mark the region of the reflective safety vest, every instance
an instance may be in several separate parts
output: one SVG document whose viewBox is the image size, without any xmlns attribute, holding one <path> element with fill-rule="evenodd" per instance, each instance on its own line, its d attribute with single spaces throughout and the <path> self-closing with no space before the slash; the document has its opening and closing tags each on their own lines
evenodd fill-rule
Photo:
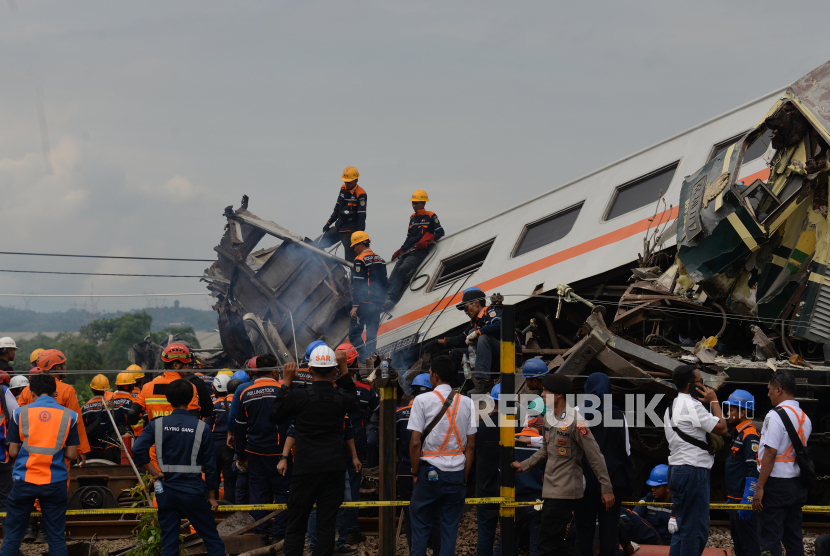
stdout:
<svg viewBox="0 0 830 556">
<path fill-rule="evenodd" d="M 64 455 L 64 447 L 70 428 L 73 424 L 73 411 L 62 407 L 26 406 L 16 412 L 15 418 L 20 428 L 21 449 L 17 457 L 13 475 L 15 479 L 22 480 L 29 483 L 41 485 L 64 481 L 68 476 Z M 75 417 L 77 423 L 77 413 Z"/>
<path fill-rule="evenodd" d="M 461 436 L 456 423 L 456 418 L 461 399 L 461 395 L 457 393 L 454 397 L 453 402 L 445 413 L 445 417 L 449 419 L 448 428 L 444 438 L 438 450 L 427 451 L 423 451 L 421 455 L 423 457 L 453 456 L 463 454 L 464 450 Z M 431 392 L 438 396 L 442 404 L 446 401 L 443 395 L 437 391 Z M 422 439 L 425 443 L 426 438 Z"/>
<path fill-rule="evenodd" d="M 179 372 L 164 372 L 163 375 L 144 385 L 141 392 L 135 400 L 145 411 L 150 420 L 163 416 L 171 414 L 173 410 L 166 397 L 167 385 L 174 381 L 182 378 Z M 188 406 L 188 411 L 194 410 L 199 411 L 200 408 L 196 388 L 191 384 L 193 391 L 193 397 Z"/>
<path fill-rule="evenodd" d="M 202 440 L 203 432 L 206 425 L 204 421 L 199 420 L 196 428 L 193 447 L 191 453 L 191 465 L 168 465 L 163 463 L 163 418 L 160 417 L 154 425 L 155 429 L 155 447 L 156 465 L 162 473 L 190 473 L 202 475 L 202 467 L 196 463 Z"/>
<path fill-rule="evenodd" d="M 797 423 L 796 431 L 803 445 L 806 445 L 806 440 L 803 427 L 806 419 L 806 414 L 801 410 L 797 410 L 787 405 L 782 405 L 783 409 L 790 411 L 795 416 Z M 791 442 L 789 446 L 782 454 L 778 454 L 775 459 L 775 462 L 796 462 L 796 454 Z"/>
</svg>

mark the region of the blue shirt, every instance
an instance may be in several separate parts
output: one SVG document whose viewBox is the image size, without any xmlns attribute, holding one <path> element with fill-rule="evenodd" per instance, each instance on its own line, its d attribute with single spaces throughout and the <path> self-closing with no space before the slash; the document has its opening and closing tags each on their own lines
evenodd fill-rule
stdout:
<svg viewBox="0 0 830 556">
<path fill-rule="evenodd" d="M 155 443 L 155 429 L 161 421 L 164 428 L 162 438 L 162 460 L 165 465 L 190 465 L 196 436 L 195 432 L 200 421 L 194 417 L 185 409 L 174 409 L 172 414 L 151 420 L 133 446 L 133 458 L 136 465 L 140 466 L 151 462 L 149 450 Z M 165 491 L 172 490 L 183 494 L 204 495 L 206 489 L 217 491 L 219 487 L 219 480 L 217 472 L 214 448 L 210 427 L 204 425 L 196 460 L 197 466 L 201 467 L 201 472 L 165 472 L 163 484 Z M 204 472 L 205 480 L 201 479 Z"/>
<path fill-rule="evenodd" d="M 68 433 L 63 447 L 52 456 L 50 466 L 51 478 L 47 483 L 66 482 L 68 478 L 68 472 L 65 462 L 65 447 L 79 445 L 80 441 L 77 426 L 78 414 L 60 405 L 53 396 L 42 395 L 23 408 L 15 409 L 13 415 L 14 425 L 8 428 L 8 442 L 21 444 L 20 450 L 16 459 L 13 471 L 13 479 L 25 481 L 27 472 L 31 473 L 37 463 L 33 457 L 30 462 L 30 456 L 23 444 L 20 433 L 20 414 L 23 409 L 45 408 L 58 409 L 69 412 L 70 416 Z M 38 426 L 39 419 L 29 419 L 30 430 Z M 46 484 L 38 482 L 37 484 Z"/>
<path fill-rule="evenodd" d="M 254 384 L 254 380 L 252 380 L 239 385 L 235 391 L 230 405 L 230 409 L 227 418 L 229 423 L 234 423 L 236 419 L 239 408 L 240 398 L 243 391 L 248 387 Z"/>
<path fill-rule="evenodd" d="M 241 456 L 246 451 L 261 455 L 280 455 L 283 450 L 278 427 L 270 421 L 270 414 L 277 392 L 280 388 L 280 383 L 269 377 L 258 378 L 252 385 L 245 388 L 241 395 L 241 407 L 237 413 L 234 425 L 235 429 L 235 452 Z"/>
</svg>

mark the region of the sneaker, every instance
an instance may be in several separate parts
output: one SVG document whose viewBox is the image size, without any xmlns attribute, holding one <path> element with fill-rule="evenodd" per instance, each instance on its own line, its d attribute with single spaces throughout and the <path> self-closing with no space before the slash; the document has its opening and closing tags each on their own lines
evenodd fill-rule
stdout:
<svg viewBox="0 0 830 556">
<path fill-rule="evenodd" d="M 366 535 L 359 532 L 353 532 L 346 535 L 345 542 L 347 544 L 358 544 L 362 543 L 366 541 Z"/>
<path fill-rule="evenodd" d="M 469 395 L 482 394 L 488 394 L 492 391 L 493 384 L 492 380 L 476 379 L 476 387 L 469 391 Z"/>
<path fill-rule="evenodd" d="M 346 555 L 351 554 L 355 554 L 359 551 L 355 548 L 352 548 L 345 545 L 344 545 L 340 547 L 334 552 L 337 554 L 342 554 Z"/>
<path fill-rule="evenodd" d="M 30 522 L 26 530 L 23 538 L 23 542 L 34 542 L 38 535 L 38 529 L 36 524 Z"/>
<path fill-rule="evenodd" d="M 388 300 L 386 301 L 385 301 L 381 308 L 381 312 L 389 313 L 394 306 L 394 302 Z"/>
<path fill-rule="evenodd" d="M 48 538 L 45 531 L 45 528 L 40 528 L 38 532 L 37 536 L 35 540 L 35 543 L 48 543 Z"/>
</svg>

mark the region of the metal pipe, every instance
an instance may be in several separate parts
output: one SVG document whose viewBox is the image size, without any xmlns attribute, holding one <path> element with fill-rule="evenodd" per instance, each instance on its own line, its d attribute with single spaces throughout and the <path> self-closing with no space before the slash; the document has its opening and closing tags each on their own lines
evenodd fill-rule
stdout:
<svg viewBox="0 0 830 556">
<path fill-rule="evenodd" d="M 134 472 L 145 493 L 146 502 L 148 507 L 152 507 L 152 504 L 150 494 L 125 444 L 117 426 L 113 416 L 107 404 L 107 400 L 104 400 L 102 395 L 102 404 L 114 428 L 115 433 L 118 437 L 122 449 L 127 457 Z"/>
<path fill-rule="evenodd" d="M 515 305 L 503 305 L 502 310 L 501 335 L 501 389 L 500 398 L 504 400 L 504 407 L 507 414 L 498 413 L 500 431 L 501 479 L 500 496 L 515 499 L 515 481 L 514 472 L 511 465 L 514 460 L 515 434 L 515 422 L 512 411 L 516 404 L 513 398 L 515 390 Z M 501 551 L 504 556 L 514 556 L 515 516 L 515 508 L 503 506 L 499 508 L 501 539 Z"/>
</svg>

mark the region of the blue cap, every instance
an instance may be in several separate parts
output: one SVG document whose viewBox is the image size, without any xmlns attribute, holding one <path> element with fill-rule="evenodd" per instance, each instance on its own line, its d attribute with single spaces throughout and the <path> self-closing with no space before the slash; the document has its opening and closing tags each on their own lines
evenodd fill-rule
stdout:
<svg viewBox="0 0 830 556">
<path fill-rule="evenodd" d="M 537 378 L 549 373 L 549 370 L 547 366 L 541 359 L 534 358 L 532 359 L 526 360 L 522 369 L 522 378 Z"/>
<path fill-rule="evenodd" d="M 646 483 L 651 486 L 657 486 L 666 485 L 667 483 L 668 466 L 664 464 L 661 464 L 654 467 Z"/>
<path fill-rule="evenodd" d="M 432 387 L 429 375 L 429 373 L 423 373 L 416 376 L 412 383 L 412 386 L 418 386 L 427 388 L 432 390 Z"/>
<path fill-rule="evenodd" d="M 232 378 L 233 379 L 237 379 L 242 380 L 243 384 L 249 381 L 250 380 L 249 376 L 247 372 L 243 370 L 238 370 L 233 373 Z"/>
<path fill-rule="evenodd" d="M 501 383 L 497 383 L 492 389 L 490 395 L 491 398 L 497 401 L 499 400 L 501 389 Z"/>
<path fill-rule="evenodd" d="M 312 342 L 308 345 L 305 354 L 305 361 L 309 361 L 310 359 L 311 352 L 316 348 L 323 345 L 326 345 L 324 341 L 319 340 Z"/>
<path fill-rule="evenodd" d="M 726 402 L 724 402 L 724 406 L 734 406 L 743 409 L 754 410 L 754 398 L 752 394 L 745 390 L 738 389 L 731 394 Z"/>
</svg>

